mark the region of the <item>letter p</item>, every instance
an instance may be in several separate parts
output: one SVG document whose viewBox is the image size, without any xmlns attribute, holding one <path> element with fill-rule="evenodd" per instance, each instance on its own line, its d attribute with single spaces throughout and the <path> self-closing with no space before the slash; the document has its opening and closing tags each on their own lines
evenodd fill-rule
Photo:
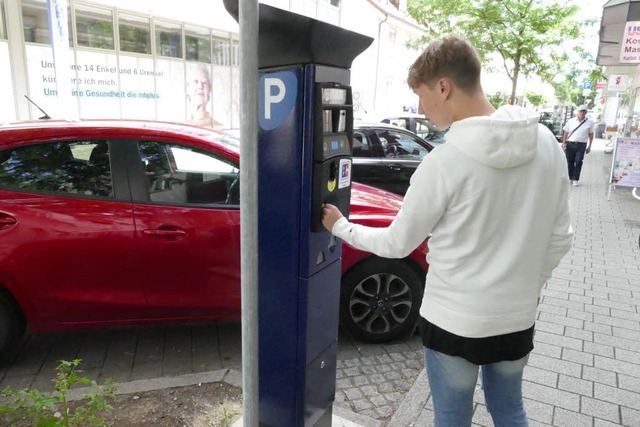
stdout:
<svg viewBox="0 0 640 427">
<path fill-rule="evenodd" d="M 271 105 L 276 104 L 280 102 L 284 99 L 286 92 L 285 84 L 281 79 L 277 78 L 264 78 L 265 89 L 265 117 L 267 120 L 271 119 Z M 275 94 L 272 94 L 272 87 L 276 86 L 277 90 Z"/>
</svg>

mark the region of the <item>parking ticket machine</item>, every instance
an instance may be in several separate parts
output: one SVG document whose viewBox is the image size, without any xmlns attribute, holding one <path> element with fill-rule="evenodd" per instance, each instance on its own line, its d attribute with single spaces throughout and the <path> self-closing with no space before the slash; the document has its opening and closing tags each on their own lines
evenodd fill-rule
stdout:
<svg viewBox="0 0 640 427">
<path fill-rule="evenodd" d="M 261 426 L 330 426 L 335 389 L 342 244 L 320 224 L 323 203 L 333 203 L 348 217 L 351 189 L 351 161 L 353 126 L 352 90 L 350 84 L 350 68 L 353 60 L 372 43 L 371 38 L 319 21 L 260 3 L 259 8 L 259 125 L 257 142 L 259 182 L 258 186 L 259 376 L 259 418 Z M 224 0 L 226 9 L 237 18 L 239 0 Z"/>
</svg>

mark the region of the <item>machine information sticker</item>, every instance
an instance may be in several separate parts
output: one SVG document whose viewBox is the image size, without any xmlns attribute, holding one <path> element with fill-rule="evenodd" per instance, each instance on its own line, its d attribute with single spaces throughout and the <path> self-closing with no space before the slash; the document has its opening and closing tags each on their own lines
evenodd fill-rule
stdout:
<svg viewBox="0 0 640 427">
<path fill-rule="evenodd" d="M 350 186 L 351 180 L 351 159 L 341 159 L 339 166 L 339 175 L 338 188 L 341 189 Z"/>
</svg>

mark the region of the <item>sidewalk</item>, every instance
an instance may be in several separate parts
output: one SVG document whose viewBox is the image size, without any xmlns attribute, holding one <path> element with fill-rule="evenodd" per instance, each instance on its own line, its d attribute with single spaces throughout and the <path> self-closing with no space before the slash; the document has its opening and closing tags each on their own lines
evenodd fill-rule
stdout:
<svg viewBox="0 0 640 427">
<path fill-rule="evenodd" d="M 573 427 L 640 426 L 640 250 L 637 243 L 640 230 L 640 202 L 634 199 L 629 188 L 619 187 L 606 201 L 612 155 L 604 153 L 604 140 L 596 139 L 583 167 L 580 187 L 571 187 L 570 204 L 575 236 L 573 248 L 565 257 L 544 289 L 536 325 L 535 346 L 524 374 L 524 391 L 525 403 L 531 426 L 569 426 Z M 426 376 L 423 370 L 389 423 L 390 427 L 431 426 L 433 414 Z M 475 426 L 492 426 L 479 384 L 474 399 L 476 404 L 473 421 Z"/>
</svg>

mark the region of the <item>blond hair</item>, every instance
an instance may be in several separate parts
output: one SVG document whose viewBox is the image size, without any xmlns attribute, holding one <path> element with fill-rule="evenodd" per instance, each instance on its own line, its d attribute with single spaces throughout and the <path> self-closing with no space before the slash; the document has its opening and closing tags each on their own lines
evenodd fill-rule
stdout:
<svg viewBox="0 0 640 427">
<path fill-rule="evenodd" d="M 480 79 L 481 63 L 477 52 L 470 42 L 456 35 L 449 35 L 430 42 L 422 53 L 409 68 L 407 83 L 412 90 L 424 84 L 431 88 L 436 81 L 443 77 L 449 78 L 455 86 L 470 94 L 481 90 Z"/>
</svg>

